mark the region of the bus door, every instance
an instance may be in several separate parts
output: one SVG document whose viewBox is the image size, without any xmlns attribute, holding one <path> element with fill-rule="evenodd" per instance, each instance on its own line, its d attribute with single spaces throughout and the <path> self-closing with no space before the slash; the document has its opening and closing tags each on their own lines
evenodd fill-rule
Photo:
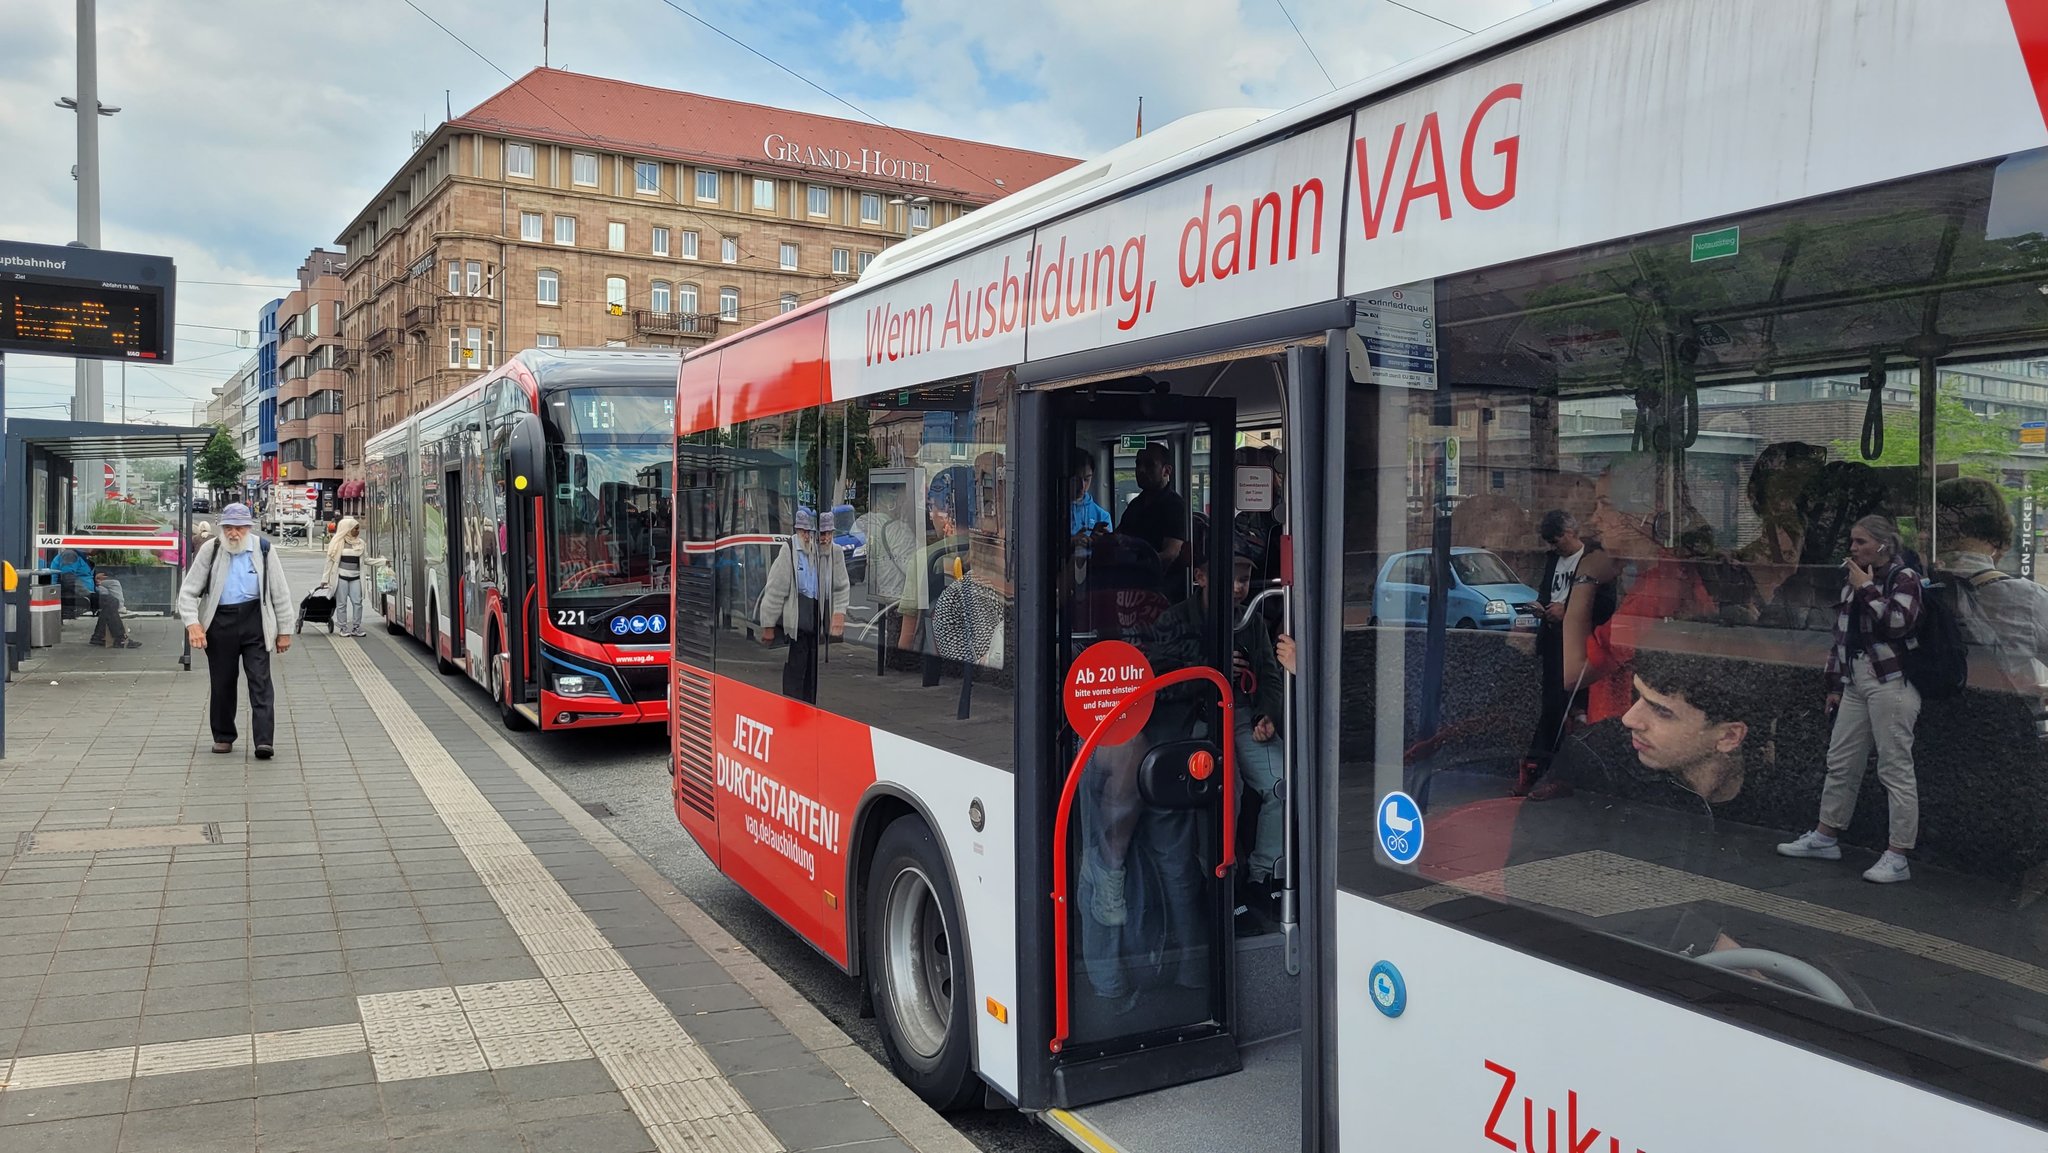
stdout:
<svg viewBox="0 0 2048 1153">
<path fill-rule="evenodd" d="M 1020 791 L 1037 791 L 1040 804 L 1025 806 L 1020 842 L 1040 846 L 1020 863 L 1020 890 L 1046 902 L 1052 1027 L 1038 1059 L 1050 1063 L 1046 1083 L 1055 1106 L 1070 1107 L 1232 1072 L 1241 1067 L 1234 1028 L 1233 892 L 1225 865 L 1234 800 L 1226 804 L 1224 749 L 1229 736 L 1222 703 L 1229 673 L 1234 400 L 1183 396 L 1111 394 L 1079 389 L 1021 395 L 1021 455 L 1041 468 L 1024 501 L 1027 531 L 1043 539 L 1025 553 L 1029 565 L 1041 665 L 1018 722 L 1034 734 L 1019 757 Z M 1087 750 L 1083 746 L 1105 711 L 1132 695 L 1139 700 Z M 1141 685 L 1177 673 L 1176 682 L 1153 693 Z"/>
<path fill-rule="evenodd" d="M 457 664 L 464 652 L 464 634 L 468 617 L 465 593 L 468 558 L 464 546 L 464 526 L 468 521 L 461 468 L 450 468 L 443 474 L 443 526 L 446 536 L 446 552 L 445 580 L 449 603 L 438 607 L 446 620 L 447 664 Z M 444 665 L 443 671 L 451 671 Z"/>
<path fill-rule="evenodd" d="M 506 417 L 505 448 L 498 458 L 502 472 L 496 481 L 504 490 L 503 551 L 500 567 L 503 593 L 502 610 L 505 628 L 501 649 L 490 654 L 501 666 L 492 672 L 492 685 L 507 725 L 533 725 L 539 722 L 538 643 L 539 627 L 538 528 L 546 486 L 546 455 L 540 418 L 532 412 L 515 412 Z"/>
</svg>

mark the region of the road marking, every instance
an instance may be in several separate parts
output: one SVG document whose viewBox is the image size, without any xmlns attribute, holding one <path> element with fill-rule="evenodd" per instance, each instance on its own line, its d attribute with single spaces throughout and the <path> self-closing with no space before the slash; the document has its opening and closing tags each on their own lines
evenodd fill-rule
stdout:
<svg viewBox="0 0 2048 1153">
<path fill-rule="evenodd" d="M 1702 901 L 1715 902 L 1849 937 L 1994 978 L 2033 992 L 2048 994 L 2048 970 L 1986 949 L 1830 907 L 1602 851 L 1587 851 L 1488 871 L 1388 897 L 1383 903 L 1415 913 L 1467 894 L 1538 905 L 1596 917 Z"/>
</svg>

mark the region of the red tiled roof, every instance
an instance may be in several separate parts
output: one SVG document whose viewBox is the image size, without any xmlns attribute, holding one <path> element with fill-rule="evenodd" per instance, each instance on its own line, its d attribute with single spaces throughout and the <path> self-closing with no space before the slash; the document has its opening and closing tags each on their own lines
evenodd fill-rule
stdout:
<svg viewBox="0 0 2048 1153">
<path fill-rule="evenodd" d="M 536 69 L 457 119 L 450 126 L 572 145 L 581 144 L 642 156 L 784 172 L 880 188 L 902 188 L 974 203 L 988 202 L 1076 165 L 1076 159 L 896 129 L 550 69 Z"/>
</svg>

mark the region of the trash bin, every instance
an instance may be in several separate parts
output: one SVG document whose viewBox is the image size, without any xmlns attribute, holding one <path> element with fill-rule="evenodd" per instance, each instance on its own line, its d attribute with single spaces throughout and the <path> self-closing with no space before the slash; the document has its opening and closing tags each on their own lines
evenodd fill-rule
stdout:
<svg viewBox="0 0 2048 1153">
<path fill-rule="evenodd" d="M 30 648 L 50 647 L 59 643 L 61 637 L 63 600 L 58 572 L 48 569 L 23 570 L 21 576 L 28 581 L 30 610 L 28 636 Z"/>
</svg>

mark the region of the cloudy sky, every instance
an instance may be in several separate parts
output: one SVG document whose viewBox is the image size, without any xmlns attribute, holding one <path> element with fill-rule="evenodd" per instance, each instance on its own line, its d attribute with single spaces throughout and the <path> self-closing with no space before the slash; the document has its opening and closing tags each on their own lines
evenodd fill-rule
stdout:
<svg viewBox="0 0 2048 1153">
<path fill-rule="evenodd" d="M 258 308 L 293 287 L 293 274 L 312 246 L 327 245 L 411 152 L 410 133 L 474 106 L 541 61 L 541 0 L 98 0 L 100 101 L 123 110 L 100 124 L 103 246 L 173 256 L 180 275 L 175 366 L 128 370 L 129 415 L 179 422 L 242 362 Z M 1042 0 L 978 3 L 955 0 L 553 0 L 550 64 L 568 70 L 860 119 L 833 95 L 894 126 L 1086 157 L 1129 138 L 1141 94 L 1150 126 L 1205 108 L 1286 105 L 1352 82 L 1453 40 L 1544 0 L 1403 0 L 1410 10 L 1386 0 Z M 58 0 L 0 0 L 0 231 L 8 239 L 61 244 L 75 238 L 75 119 L 53 101 L 75 92 L 75 5 Z M 8 414 L 61 417 L 73 386 L 71 362 L 20 356 L 8 360 Z M 107 366 L 108 418 L 119 419 L 120 370 Z M 691 12 L 758 51 L 752 56 L 690 17 Z"/>
</svg>

